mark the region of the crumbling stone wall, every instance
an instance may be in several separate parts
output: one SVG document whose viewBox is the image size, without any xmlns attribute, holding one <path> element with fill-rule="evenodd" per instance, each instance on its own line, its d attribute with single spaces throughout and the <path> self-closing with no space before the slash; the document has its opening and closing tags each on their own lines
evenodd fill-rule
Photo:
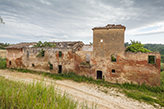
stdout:
<svg viewBox="0 0 164 109">
<path fill-rule="evenodd" d="M 131 80 L 133 83 L 139 84 L 137 83 L 141 84 L 144 82 L 149 85 L 160 85 L 160 58 L 161 58 L 159 53 L 139 53 L 141 52 L 135 53 L 131 53 L 127 52 L 123 55 L 121 54 L 117 54 L 117 61 L 115 62 L 111 62 L 111 56 L 109 56 L 105 58 L 95 57 L 92 54 L 91 61 L 91 69 L 89 70 L 90 72 L 88 75 L 94 79 L 97 79 L 97 71 L 102 71 L 102 78 L 103 78 L 107 81 L 115 83 L 117 82 L 120 83 L 129 82 L 130 84 Z M 156 64 L 149 64 L 148 61 L 148 56 L 151 55 L 155 56 L 156 60 Z M 112 70 L 115 70 L 115 73 L 112 73 Z"/>
<path fill-rule="evenodd" d="M 23 55 L 22 49 L 15 49 L 11 48 L 10 50 L 9 47 L 6 51 L 6 61 L 7 67 L 13 68 L 17 68 L 22 67 L 24 66 L 22 62 L 22 53 Z"/>
<path fill-rule="evenodd" d="M 67 72 L 65 73 L 69 72 L 74 71 L 74 65 L 72 49 L 68 49 L 62 48 L 64 49 L 54 48 L 43 48 L 45 50 L 45 52 L 44 57 L 38 57 L 36 56 L 40 53 L 39 52 L 42 48 L 26 48 L 25 47 L 23 55 L 23 59 L 22 59 L 25 66 L 24 68 L 30 69 L 31 70 L 42 71 L 54 73 L 58 73 L 59 69 L 59 65 L 63 66 L 62 67 L 62 72 Z M 62 55 L 63 56 L 59 57 L 59 51 L 63 52 L 62 53 Z M 53 66 L 53 69 L 50 69 L 50 64 L 54 65 Z M 29 53 L 29 57 L 27 57 L 27 50 Z"/>
</svg>

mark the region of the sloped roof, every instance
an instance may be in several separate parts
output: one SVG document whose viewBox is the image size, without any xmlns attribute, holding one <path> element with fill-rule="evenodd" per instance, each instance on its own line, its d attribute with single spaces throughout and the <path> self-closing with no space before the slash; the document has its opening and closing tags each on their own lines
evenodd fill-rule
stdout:
<svg viewBox="0 0 164 109">
<path fill-rule="evenodd" d="M 125 31 L 126 27 L 120 24 L 118 25 L 113 24 L 109 24 L 104 27 L 96 27 L 92 28 L 92 30 L 97 29 L 124 29 Z"/>
<path fill-rule="evenodd" d="M 37 43 L 38 42 L 32 42 L 30 43 L 24 42 L 16 44 L 10 46 L 4 47 L 7 48 L 15 48 L 20 49 L 26 47 L 30 47 L 28 46 L 33 45 Z"/>
<path fill-rule="evenodd" d="M 56 48 L 65 48 L 63 47 L 70 48 L 78 48 L 78 47 L 83 45 L 84 43 L 81 41 L 67 41 L 63 42 L 55 42 L 56 46 Z M 9 46 L 5 47 L 8 48 L 14 48 L 18 49 L 27 47 L 31 46 L 32 48 L 32 45 L 36 44 L 37 42 L 28 43 L 24 42 L 16 44 Z M 54 42 L 49 42 L 52 43 Z"/>
</svg>

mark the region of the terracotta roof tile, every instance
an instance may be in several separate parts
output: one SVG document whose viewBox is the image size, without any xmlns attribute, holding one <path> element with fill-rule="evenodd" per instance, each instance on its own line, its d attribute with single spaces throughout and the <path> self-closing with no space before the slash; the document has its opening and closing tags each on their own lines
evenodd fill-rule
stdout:
<svg viewBox="0 0 164 109">
<path fill-rule="evenodd" d="M 120 24 L 118 25 L 112 24 L 108 24 L 104 27 L 96 27 L 92 28 L 92 30 L 97 29 L 116 29 L 116 28 L 120 29 L 124 29 L 125 31 L 126 27 Z"/>
</svg>

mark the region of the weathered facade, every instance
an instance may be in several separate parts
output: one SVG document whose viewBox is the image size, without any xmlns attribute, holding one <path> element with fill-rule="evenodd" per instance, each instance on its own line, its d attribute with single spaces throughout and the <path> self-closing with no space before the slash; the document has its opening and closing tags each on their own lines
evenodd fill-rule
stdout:
<svg viewBox="0 0 164 109">
<path fill-rule="evenodd" d="M 54 73 L 63 73 L 74 72 L 79 75 L 84 75 L 88 77 L 92 77 L 94 79 L 103 79 L 103 78 L 107 81 L 111 82 L 116 83 L 132 82 L 137 84 L 140 83 L 140 84 L 144 82 L 149 85 L 160 85 L 160 61 L 161 57 L 159 53 L 143 53 L 139 52 L 135 53 L 129 52 L 125 52 L 124 41 L 124 32 L 126 28 L 121 25 L 112 25 L 108 24 L 107 26 L 103 27 L 97 27 L 93 28 L 93 45 L 85 45 L 82 41 L 72 42 L 56 42 L 57 47 L 51 48 L 39 48 L 33 47 L 34 43 L 22 43 L 7 47 L 7 67 L 24 68 L 32 70 L 49 72 Z M 44 55 L 40 57 L 37 57 L 41 49 L 44 49 Z"/>
</svg>

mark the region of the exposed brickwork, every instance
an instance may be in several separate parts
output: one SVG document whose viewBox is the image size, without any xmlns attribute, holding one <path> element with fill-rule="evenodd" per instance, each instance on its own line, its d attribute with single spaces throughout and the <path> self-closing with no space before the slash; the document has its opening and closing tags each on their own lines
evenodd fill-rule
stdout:
<svg viewBox="0 0 164 109">
<path fill-rule="evenodd" d="M 37 56 L 42 48 L 34 48 L 30 46 L 32 45 L 24 42 L 25 48 L 21 43 L 7 48 L 6 57 L 7 67 L 12 67 L 19 68 L 19 67 L 32 70 L 40 71 L 44 71 L 52 73 L 59 73 L 59 65 L 62 66 L 62 73 L 74 72 L 79 75 L 84 75 L 88 77 L 92 77 L 93 79 L 97 79 L 97 71 L 102 72 L 102 77 L 107 81 L 115 83 L 118 82 L 118 83 L 131 82 L 138 84 L 142 84 L 144 82 L 149 85 L 160 85 L 160 63 L 161 57 L 159 53 L 144 53 L 136 52 L 138 53 L 125 52 L 124 41 L 124 32 L 126 28 L 121 25 L 108 25 L 104 27 L 97 27 L 93 28 L 93 45 L 84 45 L 82 41 L 74 42 L 56 42 L 57 47 L 53 48 L 43 48 L 45 51 L 44 57 L 37 57 Z M 148 59 L 149 55 L 155 56 L 155 64 L 148 64 Z M 116 56 L 116 62 L 111 62 L 111 55 Z M 60 58 L 59 56 L 59 51 L 63 52 Z M 50 69 L 50 64 L 53 65 L 53 69 Z M 81 64 L 82 62 L 87 64 L 85 65 Z M 9 64 L 11 60 L 11 66 Z"/>
</svg>

